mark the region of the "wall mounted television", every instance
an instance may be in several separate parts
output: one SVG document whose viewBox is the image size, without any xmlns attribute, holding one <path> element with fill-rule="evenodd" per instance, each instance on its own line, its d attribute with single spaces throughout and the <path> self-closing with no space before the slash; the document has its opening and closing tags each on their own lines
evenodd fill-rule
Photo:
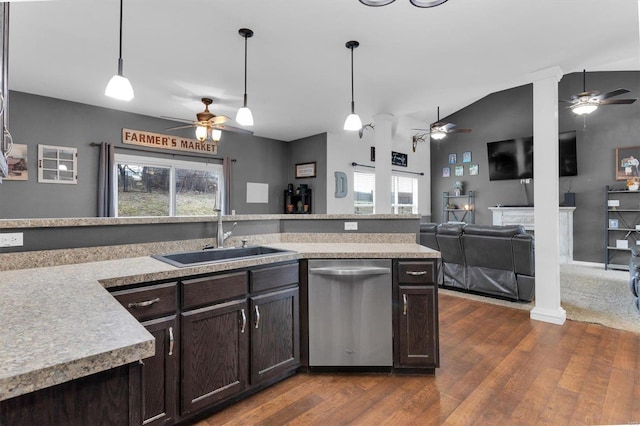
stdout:
<svg viewBox="0 0 640 426">
<path fill-rule="evenodd" d="M 524 137 L 522 138 L 512 139 L 487 143 L 488 164 L 489 176 L 489 181 L 533 178 L 533 137 Z M 559 176 L 577 176 L 576 131 L 568 131 L 559 133 Z"/>
</svg>

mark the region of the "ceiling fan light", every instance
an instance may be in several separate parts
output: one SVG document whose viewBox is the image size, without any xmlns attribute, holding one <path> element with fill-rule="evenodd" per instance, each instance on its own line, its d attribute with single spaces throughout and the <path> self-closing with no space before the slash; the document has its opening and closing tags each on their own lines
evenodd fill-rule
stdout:
<svg viewBox="0 0 640 426">
<path fill-rule="evenodd" d="M 576 114 L 577 115 L 584 115 L 589 114 L 595 111 L 598 107 L 599 106 L 595 103 L 591 102 L 582 102 L 572 105 L 571 108 L 572 112 Z"/>
<path fill-rule="evenodd" d="M 359 0 L 362 4 L 373 7 L 384 6 L 394 2 L 396 0 Z"/>
<path fill-rule="evenodd" d="M 115 74 L 108 83 L 105 90 L 105 95 L 119 100 L 128 101 L 132 100 L 134 98 L 134 94 L 132 86 L 129 80 L 125 77 L 119 74 Z"/>
<path fill-rule="evenodd" d="M 349 114 L 345 121 L 344 126 L 344 130 L 353 131 L 357 131 L 361 129 L 362 127 L 362 123 L 360 118 L 357 113 L 356 115 L 355 113 L 350 113 L 352 114 Z"/>
<path fill-rule="evenodd" d="M 244 106 L 239 109 L 237 113 L 235 121 L 240 124 L 246 126 L 252 126 L 254 123 L 252 113 L 250 109 L 248 107 Z"/>
<path fill-rule="evenodd" d="M 222 131 L 219 129 L 215 129 L 215 128 L 211 130 L 211 138 L 215 144 L 216 143 L 219 142 L 222 136 Z"/>
<path fill-rule="evenodd" d="M 441 140 L 446 137 L 446 133 L 438 130 L 431 132 L 431 138 L 435 140 Z"/>
<path fill-rule="evenodd" d="M 448 0 L 410 0 L 410 1 L 414 6 L 424 8 L 436 7 L 446 2 Z"/>
<path fill-rule="evenodd" d="M 203 126 L 197 126 L 196 129 L 195 134 L 197 139 L 202 142 L 203 141 L 205 141 L 207 137 L 207 127 Z"/>
</svg>

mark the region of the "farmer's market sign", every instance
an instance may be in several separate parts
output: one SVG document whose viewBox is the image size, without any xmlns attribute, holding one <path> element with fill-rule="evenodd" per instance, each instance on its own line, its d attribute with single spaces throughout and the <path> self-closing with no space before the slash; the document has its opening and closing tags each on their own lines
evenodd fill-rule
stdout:
<svg viewBox="0 0 640 426">
<path fill-rule="evenodd" d="M 209 142 L 201 142 L 196 139 L 183 138 L 175 135 L 166 135 L 142 131 L 122 128 L 122 143 L 129 144 L 153 148 L 213 154 L 217 154 L 217 146 Z"/>
</svg>

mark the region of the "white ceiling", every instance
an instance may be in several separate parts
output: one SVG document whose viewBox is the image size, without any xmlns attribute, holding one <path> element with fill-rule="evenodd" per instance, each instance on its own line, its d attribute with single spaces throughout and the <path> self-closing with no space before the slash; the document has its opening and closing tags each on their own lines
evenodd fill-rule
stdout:
<svg viewBox="0 0 640 426">
<path fill-rule="evenodd" d="M 564 72 L 640 69 L 640 51 L 637 0 L 451 0 L 436 8 L 420 9 L 403 0 L 378 8 L 364 6 L 357 0 L 124 0 L 123 73 L 132 81 L 136 98 L 128 103 L 104 97 L 105 85 L 117 69 L 119 0 L 72 0 L 10 3 L 10 89 L 158 117 L 167 116 L 191 119 L 202 109 L 201 96 L 214 97 L 212 112 L 234 118 L 243 96 L 244 39 L 237 32 L 244 26 L 256 32 L 248 42 L 248 102 L 255 118 L 254 134 L 287 141 L 328 131 L 340 131 L 350 108 L 350 53 L 344 44 L 349 40 L 358 40 L 361 46 L 354 51 L 356 109 L 365 124 L 381 113 L 418 119 L 427 124 L 436 120 L 436 106 L 440 106 L 443 117 L 493 92 L 531 82 L 528 74 L 556 65 Z M 607 91 L 613 88 L 586 88 Z"/>
</svg>

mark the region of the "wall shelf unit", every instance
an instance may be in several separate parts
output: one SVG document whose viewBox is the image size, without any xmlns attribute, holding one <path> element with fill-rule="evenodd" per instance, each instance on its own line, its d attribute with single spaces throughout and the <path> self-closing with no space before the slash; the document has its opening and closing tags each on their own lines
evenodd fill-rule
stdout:
<svg viewBox="0 0 640 426">
<path fill-rule="evenodd" d="M 468 194 L 454 195 L 450 195 L 449 192 L 443 192 L 442 201 L 442 223 L 451 222 L 475 223 L 475 197 L 473 191 L 468 191 Z"/>
<path fill-rule="evenodd" d="M 629 270 L 628 266 L 631 254 L 631 249 L 635 246 L 640 250 L 640 191 L 631 191 L 624 189 L 613 189 L 609 186 L 605 186 L 606 197 L 605 232 L 605 270 L 610 269 Z"/>
</svg>

